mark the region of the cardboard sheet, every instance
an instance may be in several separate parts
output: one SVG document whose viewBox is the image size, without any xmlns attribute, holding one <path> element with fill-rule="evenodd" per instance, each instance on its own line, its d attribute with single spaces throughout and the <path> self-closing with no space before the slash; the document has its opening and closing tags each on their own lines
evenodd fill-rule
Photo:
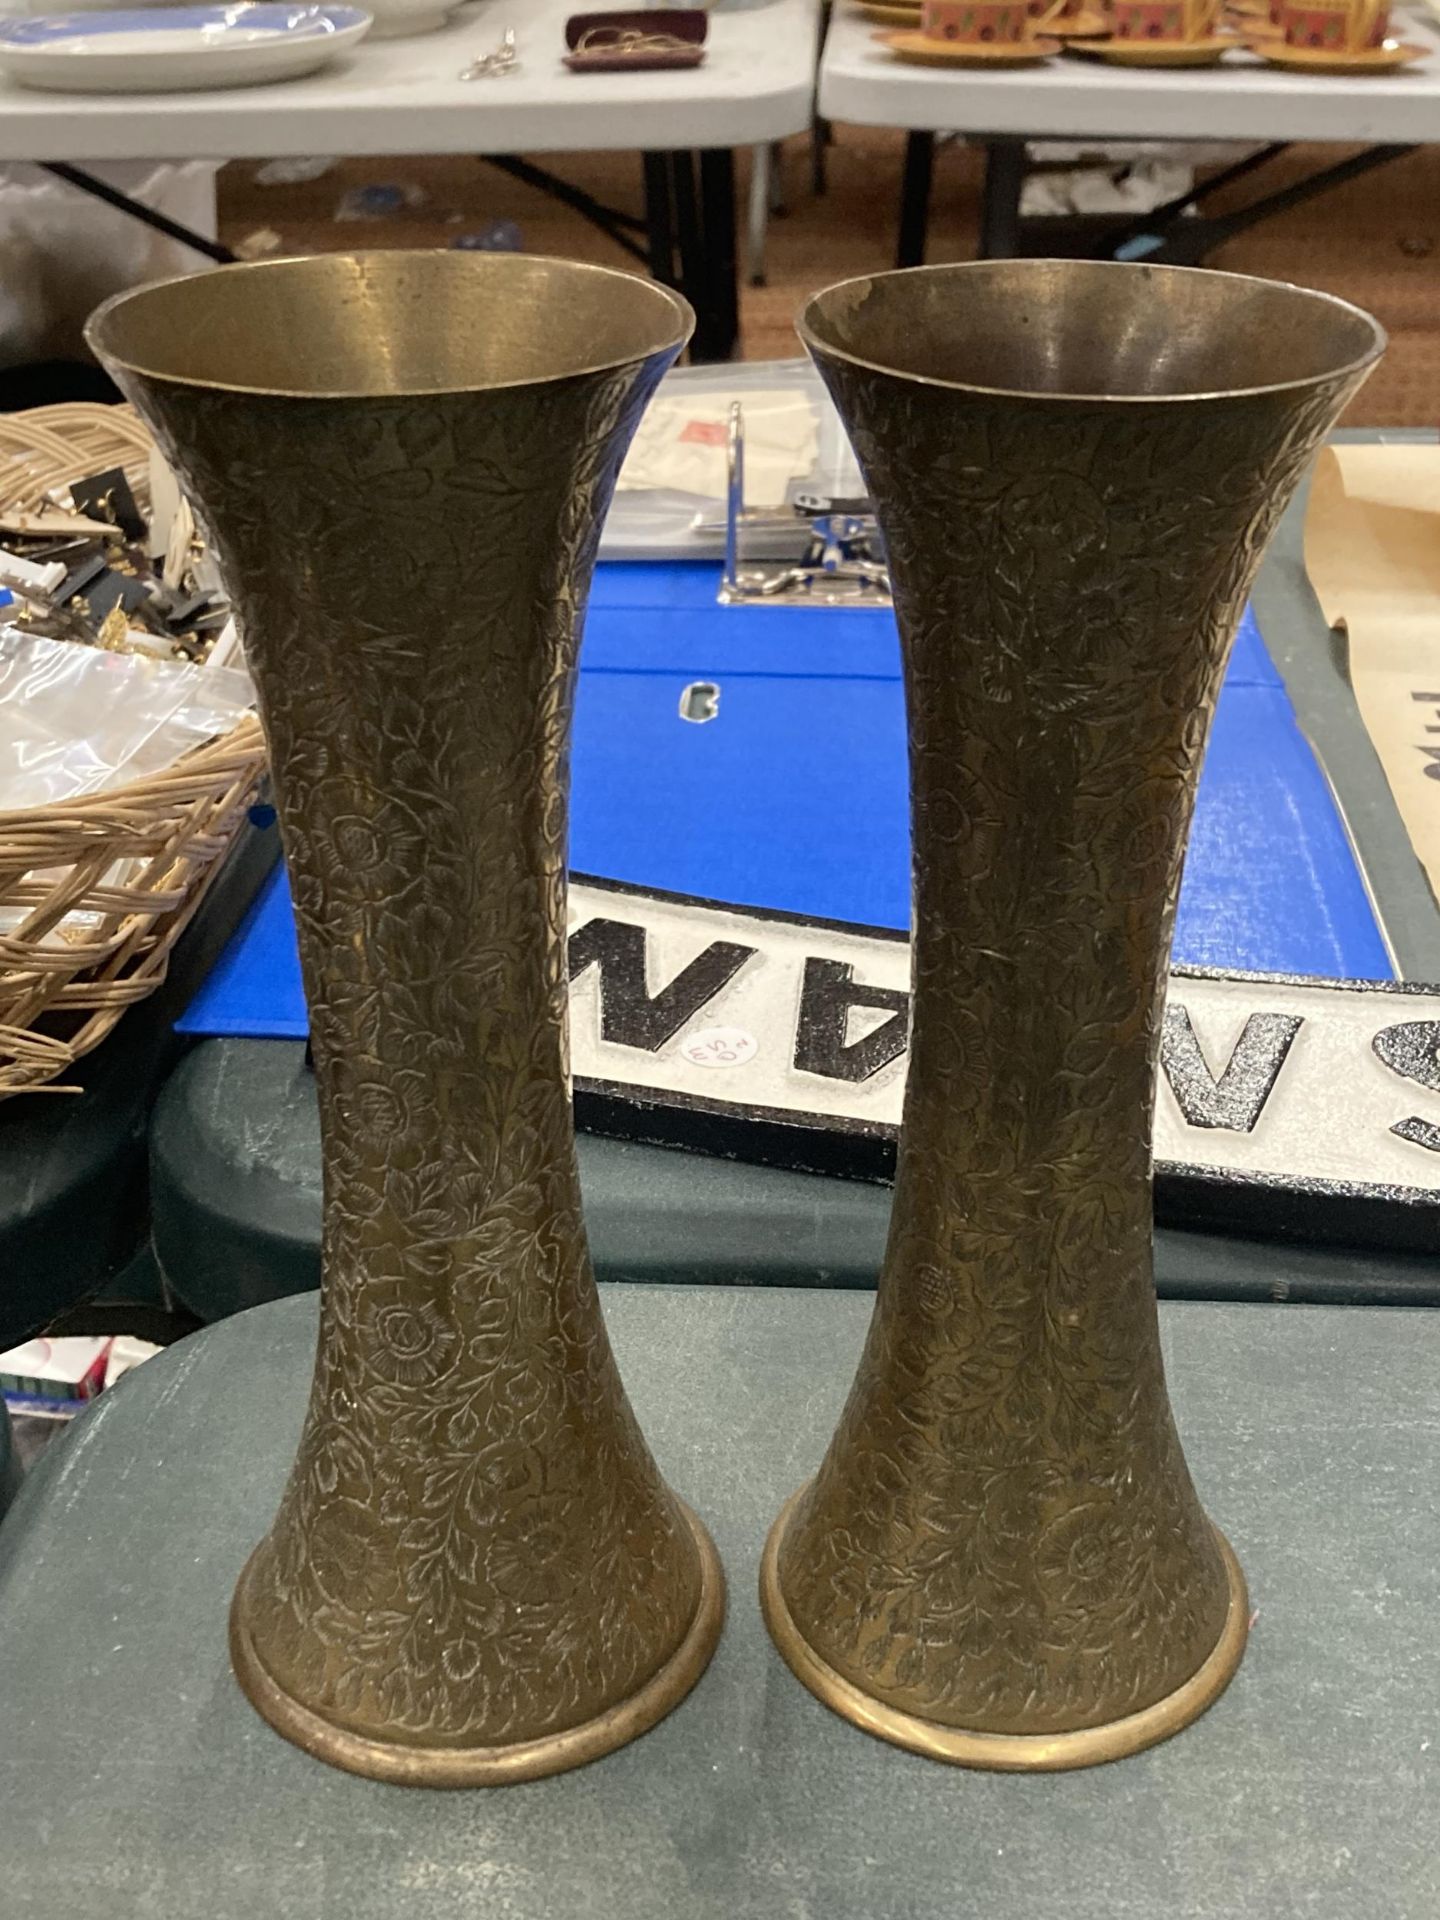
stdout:
<svg viewBox="0 0 1440 1920">
<path fill-rule="evenodd" d="M 1342 444 L 1321 453 L 1309 504 L 1305 532 L 1306 567 L 1327 621 L 1346 632 L 1350 678 L 1361 717 L 1378 755 L 1415 852 L 1440 897 L 1440 443 L 1411 444 Z"/>
</svg>

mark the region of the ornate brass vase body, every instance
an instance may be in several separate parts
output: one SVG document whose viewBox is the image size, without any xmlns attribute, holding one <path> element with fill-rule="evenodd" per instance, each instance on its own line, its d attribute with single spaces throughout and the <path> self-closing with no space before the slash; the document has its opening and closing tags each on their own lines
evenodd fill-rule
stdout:
<svg viewBox="0 0 1440 1920">
<path fill-rule="evenodd" d="M 583 1763 L 646 1730 L 688 1692 L 712 1653 L 723 1614 L 723 1579 L 707 1534 L 661 1479 L 628 1404 L 606 1339 L 582 1225 L 568 1086 L 565 879 L 569 725 L 581 608 L 618 464 L 648 396 L 689 335 L 689 309 L 662 289 L 620 273 L 524 257 L 393 252 L 232 267 L 120 296 L 91 321 L 91 343 L 158 435 L 208 523 L 236 602 L 269 733 L 312 1023 L 325 1159 L 324 1273 L 317 1369 L 298 1456 L 276 1520 L 242 1574 L 231 1614 L 231 1655 L 242 1687 L 278 1731 L 333 1764 L 396 1781 L 459 1785 L 522 1779 Z"/>
<path fill-rule="evenodd" d="M 765 1555 L 761 1597 L 779 1650 L 818 1697 L 872 1732 L 946 1761 L 1004 1768 L 1060 1768 L 1111 1759 L 1175 1732 L 1217 1697 L 1241 1659 L 1247 1626 L 1244 1578 L 1198 1503 L 1167 1404 L 1152 1282 L 1151 1124 L 1160 1022 L 1181 860 L 1206 736 L 1234 629 L 1261 552 L 1309 457 L 1384 345 L 1369 317 L 1331 298 L 1212 272 L 1018 260 L 883 275 L 829 289 L 807 307 L 800 330 L 848 426 L 887 538 L 904 653 L 911 750 L 914 886 L 912 1042 L 892 1225 L 869 1339 L 841 1422 L 817 1477 L 779 1516 Z"/>
</svg>

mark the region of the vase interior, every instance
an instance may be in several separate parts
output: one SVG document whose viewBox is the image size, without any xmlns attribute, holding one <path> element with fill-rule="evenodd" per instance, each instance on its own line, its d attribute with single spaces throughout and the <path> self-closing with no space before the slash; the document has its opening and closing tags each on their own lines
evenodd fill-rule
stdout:
<svg viewBox="0 0 1440 1920">
<path fill-rule="evenodd" d="M 1185 398 L 1308 385 L 1366 365 L 1383 350 L 1384 333 L 1368 315 L 1336 298 L 1279 283 L 1206 270 L 1086 261 L 999 260 L 882 274 L 841 283 L 814 297 L 802 315 L 800 334 L 816 351 L 903 378 L 1006 394 L 1107 400 Z"/>
<path fill-rule="evenodd" d="M 396 250 L 267 261 L 159 283 L 101 307 L 87 333 L 100 359 L 143 376 L 208 387 L 301 398 L 362 398 L 492 390 L 572 377 L 626 365 L 681 346 L 689 331 L 689 310 L 670 291 L 626 273 L 558 259 L 451 251 Z"/>
</svg>

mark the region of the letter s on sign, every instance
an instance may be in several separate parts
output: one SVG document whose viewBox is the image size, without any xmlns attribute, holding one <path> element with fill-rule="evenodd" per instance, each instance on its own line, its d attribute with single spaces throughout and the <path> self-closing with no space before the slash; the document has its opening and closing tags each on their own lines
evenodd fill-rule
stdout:
<svg viewBox="0 0 1440 1920">
<path fill-rule="evenodd" d="M 1440 1092 L 1440 1021 L 1415 1021 L 1387 1026 L 1374 1036 L 1371 1047 L 1383 1065 L 1399 1075 L 1431 1091 Z M 1390 1130 L 1399 1137 L 1430 1151 L 1440 1153 L 1440 1125 L 1412 1116 L 1393 1125 Z"/>
</svg>

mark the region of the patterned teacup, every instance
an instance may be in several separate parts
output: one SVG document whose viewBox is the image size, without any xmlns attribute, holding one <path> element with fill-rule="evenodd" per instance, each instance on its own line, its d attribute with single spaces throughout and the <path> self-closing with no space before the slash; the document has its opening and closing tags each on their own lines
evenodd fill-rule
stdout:
<svg viewBox="0 0 1440 1920">
<path fill-rule="evenodd" d="M 1111 0 L 1110 11 L 1115 38 L 1121 41 L 1182 44 L 1206 40 L 1214 35 L 1219 21 L 1221 0 Z"/>
<path fill-rule="evenodd" d="M 1383 0 L 1280 0 L 1278 24 L 1286 46 L 1335 53 L 1360 52 L 1381 46 L 1389 27 L 1389 9 Z"/>
<path fill-rule="evenodd" d="M 956 45 L 994 45 L 1019 44 L 1032 37 L 1036 23 L 1031 17 L 1026 0 L 925 0 L 921 17 L 921 30 L 926 36 Z"/>
</svg>

